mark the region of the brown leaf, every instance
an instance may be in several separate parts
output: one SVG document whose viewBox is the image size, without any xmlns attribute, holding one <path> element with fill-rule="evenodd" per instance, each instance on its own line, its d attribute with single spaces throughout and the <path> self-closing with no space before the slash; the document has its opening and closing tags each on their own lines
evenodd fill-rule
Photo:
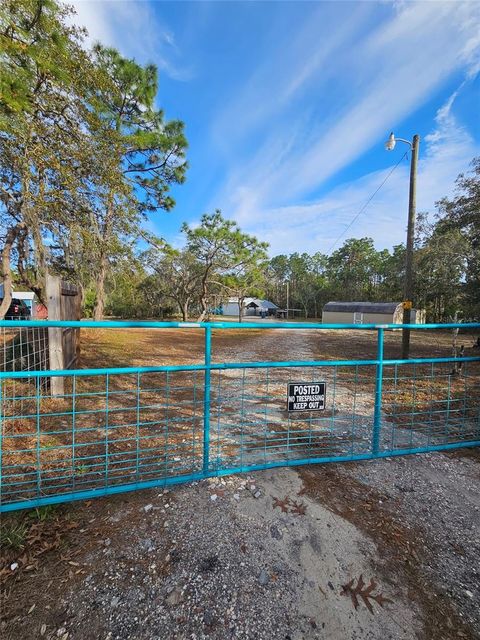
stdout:
<svg viewBox="0 0 480 640">
<path fill-rule="evenodd" d="M 284 500 L 281 500 L 277 498 L 272 498 L 274 499 L 273 508 L 274 509 L 277 507 L 279 507 L 283 513 L 288 513 L 288 508 L 291 504 L 290 500 L 288 496 L 285 496 Z"/>
<path fill-rule="evenodd" d="M 370 583 L 366 585 L 361 574 L 357 581 L 357 585 L 354 587 L 355 577 L 342 587 L 341 595 L 350 596 L 355 610 L 359 605 L 359 599 L 360 597 L 372 615 L 374 612 L 371 601 L 371 600 L 375 601 L 381 608 L 386 603 L 390 603 L 393 601 L 383 596 L 382 592 L 378 594 L 373 594 L 373 591 L 377 588 L 377 584 L 373 578 L 370 579 Z"/>
<path fill-rule="evenodd" d="M 302 515 L 306 515 L 306 506 L 305 504 L 300 502 L 298 504 L 296 501 L 292 503 L 292 507 L 290 512 L 298 516 Z"/>
<path fill-rule="evenodd" d="M 386 603 L 390 603 L 393 602 L 389 599 L 383 596 L 384 595 L 380 593 L 375 596 L 372 596 L 379 606 L 384 607 L 382 606 Z"/>
</svg>

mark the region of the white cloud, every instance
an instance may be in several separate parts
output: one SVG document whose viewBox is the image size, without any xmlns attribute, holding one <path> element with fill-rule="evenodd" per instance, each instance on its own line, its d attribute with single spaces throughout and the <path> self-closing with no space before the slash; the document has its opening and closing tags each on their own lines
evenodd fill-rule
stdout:
<svg viewBox="0 0 480 640">
<path fill-rule="evenodd" d="M 317 85 L 320 74 L 322 83 L 335 82 L 336 66 L 331 63 L 346 57 L 352 42 L 359 38 L 375 11 L 374 3 L 363 3 L 349 4 L 347 12 L 341 5 L 322 3 L 299 28 L 282 33 L 274 32 L 275 50 L 262 61 L 256 64 L 241 91 L 236 91 L 229 100 L 224 101 L 214 119 L 212 135 L 225 152 L 235 154 L 237 141 L 261 127 L 299 97 L 313 85 Z"/>
<path fill-rule="evenodd" d="M 236 219 L 247 222 L 249 218 L 256 219 L 266 211 L 286 210 L 285 205 L 305 200 L 327 180 L 349 165 L 375 144 L 380 144 L 387 133 L 432 96 L 453 73 L 463 69 L 466 74 L 471 73 L 478 63 L 480 40 L 480 5 L 475 3 L 409 2 L 395 6 L 388 19 L 368 30 L 350 46 L 346 57 L 336 45 L 342 42 L 333 28 L 330 42 L 323 40 L 320 46 L 326 57 L 320 56 L 322 64 L 306 75 L 316 82 L 315 96 L 328 91 L 329 101 L 340 105 L 336 113 L 309 112 L 294 102 L 294 94 L 302 87 L 286 83 L 290 90 L 282 93 L 282 85 L 272 84 L 272 79 L 261 75 L 254 84 L 254 89 L 263 79 L 264 89 L 262 95 L 270 98 L 258 109 L 258 98 L 250 86 L 237 101 L 248 115 L 247 104 L 251 101 L 257 127 L 263 125 L 265 133 L 259 140 L 259 149 L 253 156 L 241 157 L 237 154 L 223 188 L 214 201 Z M 435 149 L 435 140 L 429 139 L 429 153 L 440 161 L 439 152 L 455 157 L 459 143 L 452 139 Z M 235 122 L 236 136 L 249 135 L 252 126 L 248 116 Z M 296 63 L 288 70 L 303 79 L 305 72 L 304 56 L 297 56 Z M 324 73 L 324 67 L 335 69 L 337 83 L 332 85 L 329 73 Z M 271 114 L 278 107 L 283 116 L 283 121 L 278 112 L 271 125 Z"/>
<path fill-rule="evenodd" d="M 356 214 L 384 179 L 391 168 L 370 173 L 357 180 L 337 186 L 322 198 L 311 203 L 259 209 L 244 209 L 238 222 L 247 230 L 270 242 L 272 255 L 280 252 L 306 251 L 311 253 L 316 251 L 329 252 L 336 241 L 335 249 L 348 237 L 373 237 L 377 248 L 388 248 L 405 241 L 406 216 L 408 201 L 409 162 L 406 158 L 398 167 L 381 190 L 354 224 L 342 235 Z M 468 131 L 456 120 L 452 109 L 460 88 L 437 110 L 435 129 L 421 143 L 417 192 L 417 211 L 432 211 L 435 203 L 440 197 L 451 195 L 454 189 L 454 181 L 459 172 L 467 170 L 468 164 L 478 150 Z M 397 162 L 404 152 L 399 147 L 392 165 Z"/>
<path fill-rule="evenodd" d="M 134 58 L 141 63 L 154 62 L 160 70 L 176 80 L 188 80 L 191 76 L 191 69 L 184 65 L 181 58 L 181 54 L 175 42 L 175 37 L 173 33 L 160 19 L 150 3 L 138 1 L 104 0 L 71 0 L 67 3 L 72 5 L 76 13 L 72 19 L 75 24 L 86 27 L 88 32 L 87 44 L 91 45 L 98 40 L 103 44 L 117 48 L 123 55 Z"/>
</svg>

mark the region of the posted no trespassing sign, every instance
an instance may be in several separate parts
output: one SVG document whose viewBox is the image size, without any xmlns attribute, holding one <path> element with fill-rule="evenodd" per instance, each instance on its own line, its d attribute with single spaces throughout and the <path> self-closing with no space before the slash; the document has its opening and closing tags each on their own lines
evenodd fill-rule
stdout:
<svg viewBox="0 0 480 640">
<path fill-rule="evenodd" d="M 287 390 L 287 411 L 313 411 L 326 409 L 325 408 L 326 381 L 313 383 L 288 383 Z"/>
</svg>

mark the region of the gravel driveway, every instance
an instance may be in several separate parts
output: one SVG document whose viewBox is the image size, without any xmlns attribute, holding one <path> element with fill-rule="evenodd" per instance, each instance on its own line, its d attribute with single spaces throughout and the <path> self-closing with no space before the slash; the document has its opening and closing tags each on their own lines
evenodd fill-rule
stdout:
<svg viewBox="0 0 480 640">
<path fill-rule="evenodd" d="M 46 531 L 62 529 L 61 543 L 40 557 L 32 570 L 21 567 L 4 575 L 2 636 L 7 639 L 52 638 L 96 640 L 203 639 L 346 639 L 480 638 L 479 580 L 480 518 L 478 454 L 449 456 L 439 453 L 375 462 L 275 470 L 182 486 L 169 491 L 144 491 L 60 508 L 42 524 Z M 374 579 L 371 597 L 362 598 L 366 587 L 358 589 L 360 576 L 368 587 Z M 16 558 L 7 554 L 9 567 Z M 357 591 L 357 609 L 351 593 Z"/>
</svg>

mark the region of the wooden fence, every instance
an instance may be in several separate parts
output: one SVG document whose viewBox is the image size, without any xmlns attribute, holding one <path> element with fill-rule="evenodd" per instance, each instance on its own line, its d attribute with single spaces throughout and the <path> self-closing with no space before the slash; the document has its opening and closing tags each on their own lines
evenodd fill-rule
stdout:
<svg viewBox="0 0 480 640">
<path fill-rule="evenodd" d="M 25 317 L 16 322 L 16 326 L 5 326 L 0 329 L 0 371 L 59 370 L 74 368 L 77 364 L 80 348 L 80 330 L 71 328 L 50 328 L 46 326 L 28 327 L 23 326 L 23 321 L 31 318 Z M 81 320 L 81 293 L 78 287 L 62 281 L 60 277 L 48 275 L 46 281 L 46 294 L 48 310 L 48 319 L 53 320 Z M 48 389 L 52 395 L 63 395 L 64 389 L 64 377 L 51 377 L 39 378 L 42 389 L 46 392 Z"/>
<path fill-rule="evenodd" d="M 60 277 L 48 275 L 46 282 L 46 294 L 49 320 L 81 320 L 81 295 L 78 287 L 62 281 Z M 78 359 L 80 350 L 80 330 L 73 328 L 48 328 L 49 357 L 49 369 L 58 370 L 73 368 Z M 51 392 L 52 396 L 64 394 L 64 377 L 51 377 Z"/>
</svg>

